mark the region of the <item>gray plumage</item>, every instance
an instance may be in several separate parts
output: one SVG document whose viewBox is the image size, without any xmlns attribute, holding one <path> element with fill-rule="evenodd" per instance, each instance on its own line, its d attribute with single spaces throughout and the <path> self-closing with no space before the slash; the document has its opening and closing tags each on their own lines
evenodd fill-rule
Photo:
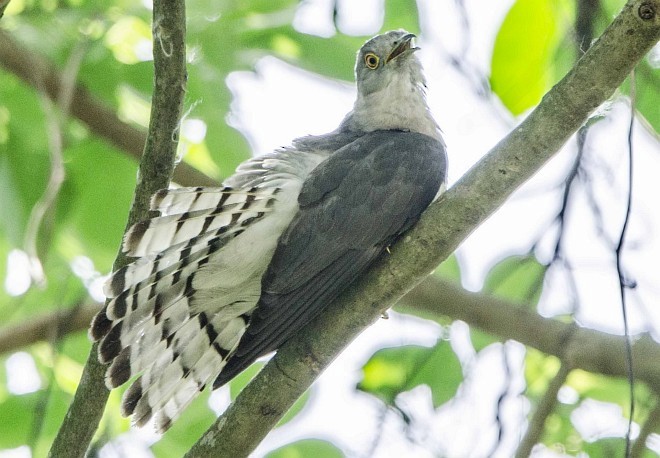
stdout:
<svg viewBox="0 0 660 458">
<path fill-rule="evenodd" d="M 403 31 L 392 31 L 367 41 L 357 54 L 356 73 L 358 96 L 353 109 L 333 133 L 294 139 L 292 146 L 244 162 L 221 188 L 187 188 L 163 190 L 153 196 L 151 206 L 160 216 L 134 225 L 124 238 L 123 250 L 137 260 L 114 273 L 105 287 L 109 302 L 94 320 L 89 334 L 99 342 L 99 360 L 109 364 L 105 383 L 112 389 L 139 375 L 124 395 L 121 411 L 141 426 L 155 415 L 157 429 L 163 432 L 206 385 L 222 386 L 258 358 L 278 348 L 339 295 L 377 260 L 398 237 L 412 226 L 444 185 L 446 174 L 446 154 L 439 130 L 426 105 L 424 76 L 411 44 L 413 36 Z"/>
</svg>

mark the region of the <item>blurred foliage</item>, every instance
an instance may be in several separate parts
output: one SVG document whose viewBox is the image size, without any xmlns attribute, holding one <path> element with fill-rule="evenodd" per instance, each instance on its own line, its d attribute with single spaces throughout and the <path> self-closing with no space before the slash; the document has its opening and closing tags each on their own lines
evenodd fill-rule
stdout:
<svg viewBox="0 0 660 458">
<path fill-rule="evenodd" d="M 434 274 L 442 278 L 453 281 L 460 284 L 461 280 L 460 271 L 460 267 L 457 259 L 455 255 L 451 255 L 436 268 Z"/>
<path fill-rule="evenodd" d="M 534 256 L 528 255 L 526 256 L 512 256 L 504 259 L 494 266 L 489 272 L 484 283 L 483 291 L 498 297 L 509 300 L 515 303 L 525 304 L 530 307 L 535 308 L 540 295 L 546 268 L 538 262 Z"/>
<path fill-rule="evenodd" d="M 492 58 L 490 82 L 493 90 L 500 98 L 506 107 L 515 115 L 520 114 L 536 105 L 547 90 L 563 75 L 556 75 L 552 72 L 553 58 L 561 37 L 565 35 L 572 3 L 567 0 L 516 0 L 504 20 L 495 40 Z"/>
<path fill-rule="evenodd" d="M 577 31 L 575 27 L 575 0 L 516 0 L 504 20 L 495 40 L 491 63 L 490 83 L 493 91 L 513 115 L 523 114 L 540 102 L 542 96 L 569 71 L 574 62 L 589 47 L 590 43 L 578 42 Z M 641 62 L 636 71 L 635 106 L 656 131 L 660 131 L 660 111 L 657 104 L 660 85 L 660 76 L 648 61 Z M 600 35 L 625 3 L 623 0 L 599 0 L 596 15 L 591 19 L 595 38 Z M 625 94 L 630 94 L 630 86 L 628 82 L 621 88 Z"/>
<path fill-rule="evenodd" d="M 224 81 L 231 72 L 254 69 L 255 62 L 268 55 L 329 78 L 352 81 L 355 51 L 366 38 L 339 32 L 326 38 L 300 32 L 292 24 L 299 0 L 187 0 L 189 53 L 187 117 L 204 121 L 207 133 L 200 141 L 189 141 L 184 159 L 216 179 L 229 175 L 250 153 L 246 139 L 228 124 L 232 95 Z M 136 162 L 124 152 L 92 134 L 82 122 L 70 119 L 63 122 L 63 164 L 66 176 L 54 205 L 40 227 L 38 246 L 47 281 L 43 289 L 33 286 L 22 294 L 9 295 L 7 288 L 0 290 L 0 326 L 6 327 L 26 321 L 42 312 L 72 308 L 88 298 L 89 279 L 109 271 L 121 239 L 136 179 Z M 74 49 L 85 49 L 77 77 L 80 83 L 127 122 L 143 130 L 147 127 L 153 76 L 151 58 L 151 12 L 143 3 L 124 0 L 12 0 L 0 24 L 23 47 L 64 69 Z M 578 53 L 573 34 L 575 10 L 570 0 L 516 0 L 502 24 L 494 43 L 490 79 L 493 90 L 514 116 L 525 112 L 539 102 L 543 94 L 568 71 Z M 3 69 L 0 95 L 0 278 L 6 279 L 8 253 L 24 247 L 29 216 L 44 193 L 51 169 L 47 119 L 38 93 Z M 45 456 L 70 401 L 91 345 L 81 332 L 56 343 L 34 345 L 28 350 L 38 370 L 42 387 L 29 394 L 10 393 L 5 358 L 0 366 L 0 424 L 12 427 L 0 429 L 0 450 L 29 444 L 34 456 Z M 441 338 L 434 347 L 406 346 L 377 350 L 365 365 L 357 388 L 396 409 L 396 397 L 424 384 L 430 388 L 434 410 L 453 399 L 464 379 L 462 365 L 449 343 Z M 503 298 L 536 306 L 546 269 L 531 256 L 513 256 L 500 261 L 489 273 L 483 290 Z M 206 395 L 199 397 L 167 434 L 150 447 L 158 457 L 182 456 L 215 418 Z M 560 404 L 547 422 L 545 444 L 561 444 L 567 450 L 607 457 L 621 450 L 621 439 L 602 439 L 589 444 L 580 438 L 569 418 L 576 405 Z M 575 371 L 566 383 L 583 399 L 590 398 L 617 404 L 626 412 L 626 382 Z M 557 360 L 529 350 L 525 364 L 526 394 L 533 404 L 539 400 L 558 366 Z M 637 70 L 637 107 L 656 129 L 660 129 L 660 112 L 657 108 L 658 74 L 647 61 Z M 415 0 L 385 0 L 382 29 L 404 28 L 419 34 L 420 16 Z M 308 439 L 283 446 L 267 455 L 274 458 L 343 456 L 342 450 L 324 440 Z M 96 449 L 129 430 L 129 421 L 118 416 L 121 390 L 113 391 L 96 439 Z M 623 3 L 618 0 L 604 0 L 593 25 L 598 36 Z M 460 283 L 460 266 L 453 255 L 437 269 L 436 274 Z M 230 383 L 230 398 L 234 398 L 261 366 L 257 363 Z M 470 333 L 473 350 L 478 353 L 497 340 L 473 328 Z M 308 392 L 290 410 L 280 424 L 295 418 L 309 402 Z M 97 272 L 74 273 L 72 261 L 88 258 Z M 640 419 L 649 409 L 640 408 Z M 640 388 L 639 397 L 650 396 Z"/>
<path fill-rule="evenodd" d="M 271 452 L 266 455 L 267 458 L 305 458 L 309 457 L 320 458 L 336 458 L 345 456 L 338 448 L 329 442 L 316 439 L 305 439 L 282 447 Z"/>
<path fill-rule="evenodd" d="M 574 389 L 581 399 L 592 399 L 604 402 L 615 404 L 621 407 L 624 416 L 630 417 L 630 405 L 629 401 L 630 387 L 628 380 L 608 378 L 580 370 L 573 370 L 566 381 L 566 386 Z M 633 418 L 634 421 L 641 421 L 647 416 L 652 405 L 648 402 L 651 398 L 652 394 L 645 385 L 639 383 L 634 386 L 636 403 L 636 409 Z"/>
<path fill-rule="evenodd" d="M 573 414 L 581 405 L 582 401 L 589 400 L 599 401 L 603 405 L 615 405 L 622 413 L 621 421 L 630 416 L 630 386 L 627 380 L 610 378 L 580 370 L 572 370 L 562 388 L 569 393 L 559 397 L 561 401 L 556 405 L 553 413 L 546 420 L 543 438 L 543 443 L 550 447 L 560 444 L 570 453 L 587 452 L 591 456 L 624 456 L 625 440 L 619 437 L 605 437 L 618 434 L 607 427 L 599 432 L 602 437 L 595 440 L 581 437 L 575 427 Z M 525 360 L 526 396 L 534 406 L 540 401 L 559 368 L 560 362 L 553 356 L 547 356 L 534 349 L 527 349 Z M 635 387 L 636 406 L 633 421 L 642 422 L 649 414 L 653 406 L 653 395 L 646 386 L 638 383 Z"/>
<path fill-rule="evenodd" d="M 360 390 L 373 395 L 389 406 L 396 407 L 396 397 L 400 394 L 411 390 L 420 385 L 426 385 L 431 389 L 433 404 L 435 408 L 448 401 L 454 396 L 463 378 L 460 363 L 447 341 L 440 340 L 434 347 L 406 346 L 378 350 L 363 367 L 363 377 L 356 387 Z"/>
</svg>

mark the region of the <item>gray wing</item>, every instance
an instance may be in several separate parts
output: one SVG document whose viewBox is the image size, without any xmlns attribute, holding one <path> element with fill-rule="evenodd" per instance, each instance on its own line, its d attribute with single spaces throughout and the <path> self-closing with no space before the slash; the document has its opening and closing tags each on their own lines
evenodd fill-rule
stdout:
<svg viewBox="0 0 660 458">
<path fill-rule="evenodd" d="M 331 157 L 316 168 L 305 182 L 298 199 L 300 210 L 281 237 L 271 262 L 262 280 L 262 292 L 258 305 L 236 350 L 214 383 L 214 388 L 221 386 L 252 363 L 258 357 L 276 349 L 329 304 L 371 265 L 395 239 L 412 226 L 436 196 L 446 177 L 446 152 L 440 142 L 422 134 L 398 131 L 377 131 L 365 135 L 337 151 Z"/>
</svg>

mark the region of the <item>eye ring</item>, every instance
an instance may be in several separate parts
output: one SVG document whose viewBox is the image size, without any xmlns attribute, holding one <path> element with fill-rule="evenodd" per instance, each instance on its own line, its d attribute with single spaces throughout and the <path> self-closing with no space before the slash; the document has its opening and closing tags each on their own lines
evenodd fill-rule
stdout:
<svg viewBox="0 0 660 458">
<path fill-rule="evenodd" d="M 367 53 L 364 58 L 366 66 L 371 69 L 376 69 L 379 65 L 379 57 L 373 53 Z"/>
</svg>

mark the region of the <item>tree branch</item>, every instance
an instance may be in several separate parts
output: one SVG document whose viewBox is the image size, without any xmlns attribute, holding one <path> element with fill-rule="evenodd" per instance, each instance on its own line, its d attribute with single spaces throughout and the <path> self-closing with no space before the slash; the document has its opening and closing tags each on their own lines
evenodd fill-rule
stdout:
<svg viewBox="0 0 660 458">
<path fill-rule="evenodd" d="M 145 132 L 119 119 L 114 108 L 105 104 L 91 93 L 81 84 L 77 84 L 73 87 L 70 113 L 84 123 L 95 134 L 105 139 L 137 160 L 140 160 L 147 137 Z M 65 76 L 52 62 L 17 43 L 9 33 L 0 29 L 0 65 L 21 79 L 36 90 L 56 101 L 65 83 Z M 180 162 L 174 172 L 173 181 L 184 186 L 218 186 L 218 181 L 208 176 L 186 163 Z"/>
<path fill-rule="evenodd" d="M 660 402 L 656 401 L 656 404 L 649 414 L 645 421 L 637 438 L 630 451 L 630 458 L 638 458 L 643 457 L 647 448 L 646 443 L 651 433 L 655 432 L 660 425 Z"/>
<path fill-rule="evenodd" d="M 580 327 L 576 325 L 542 317 L 523 304 L 515 304 L 486 294 L 469 292 L 454 283 L 430 275 L 398 302 L 394 309 L 400 312 L 430 318 L 447 317 L 453 320 L 461 320 L 501 340 L 513 340 L 574 365 L 573 368 L 614 377 L 626 377 L 625 342 L 624 337 Z M 45 314 L 0 331 L 0 355 L 45 340 L 52 339 L 53 323 L 59 323 L 58 336 L 87 329 L 92 317 L 101 309 L 99 304 L 90 303 L 72 309 Z M 643 381 L 652 387 L 660 387 L 660 369 L 654 362 L 660 360 L 660 345 L 647 334 L 636 340 L 632 350 L 635 361 L 635 378 Z"/>
<path fill-rule="evenodd" d="M 56 340 L 70 333 L 88 329 L 92 318 L 101 308 L 100 304 L 94 303 L 88 303 L 63 310 L 62 309 L 25 320 L 13 326 L 0 329 L 0 355 L 42 341 L 49 341 Z"/>
<path fill-rule="evenodd" d="M 562 363 L 557 373 L 550 383 L 529 423 L 527 430 L 516 452 L 516 458 L 526 458 L 531 456 L 532 449 L 539 441 L 545 428 L 545 421 L 552 412 L 557 401 L 557 396 L 560 389 L 563 385 L 570 371 L 569 365 Z"/>
<path fill-rule="evenodd" d="M 141 160 L 134 200 L 129 216 L 127 227 L 148 216 L 150 197 L 159 189 L 167 187 L 172 176 L 178 141 L 178 132 L 186 86 L 185 21 L 185 4 L 182 0 L 176 1 L 155 0 L 153 6 L 153 43 L 155 78 L 149 132 Z M 94 344 L 87 361 L 77 391 L 49 453 L 49 457 L 83 457 L 96 430 L 109 393 L 104 383 L 105 366 L 99 363 L 97 357 L 98 344 Z M 121 250 L 112 269 L 116 270 L 127 264 L 127 260 Z"/>
<path fill-rule="evenodd" d="M 437 202 L 427 210 L 420 221 L 392 250 L 391 256 L 386 257 L 314 321 L 282 347 L 275 356 L 243 391 L 229 408 L 189 451 L 188 457 L 215 456 L 244 456 L 254 449 L 281 417 L 342 349 L 394 302 L 418 283 L 455 249 L 475 228 L 496 210 L 508 196 L 550 159 L 587 118 L 592 111 L 611 96 L 634 66 L 660 38 L 660 0 L 637 0 L 629 2 L 603 35 L 582 58 L 565 78 L 552 89 L 523 123 L 504 139 Z"/>
<path fill-rule="evenodd" d="M 450 282 L 433 277 L 429 277 L 403 299 L 395 308 L 401 312 L 424 316 L 445 316 L 463 321 L 491 335 L 503 340 L 511 339 L 550 355 L 556 356 L 568 367 L 615 377 L 627 377 L 626 345 L 624 336 L 614 335 L 543 317 L 523 305 L 517 305 L 492 296 L 469 292 Z M 646 334 L 636 339 L 633 348 L 635 378 L 643 381 L 653 389 L 660 387 L 660 368 L 657 363 L 660 357 L 660 345 Z"/>
</svg>

